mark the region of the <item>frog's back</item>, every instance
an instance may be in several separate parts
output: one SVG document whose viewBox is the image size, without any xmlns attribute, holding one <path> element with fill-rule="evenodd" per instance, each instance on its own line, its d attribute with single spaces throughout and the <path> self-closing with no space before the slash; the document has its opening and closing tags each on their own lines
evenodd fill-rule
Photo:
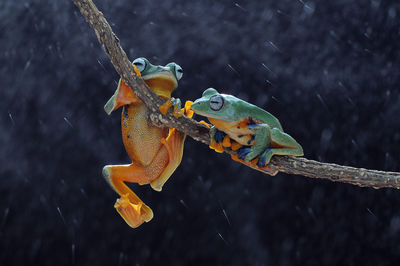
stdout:
<svg viewBox="0 0 400 266">
<path fill-rule="evenodd" d="M 240 109 L 242 110 L 240 120 L 250 119 L 250 124 L 253 122 L 257 124 L 267 124 L 272 128 L 277 128 L 282 131 L 283 131 L 282 127 L 278 119 L 266 110 L 262 109 L 259 107 L 244 101 L 242 100 L 236 103 L 240 105 Z"/>
</svg>

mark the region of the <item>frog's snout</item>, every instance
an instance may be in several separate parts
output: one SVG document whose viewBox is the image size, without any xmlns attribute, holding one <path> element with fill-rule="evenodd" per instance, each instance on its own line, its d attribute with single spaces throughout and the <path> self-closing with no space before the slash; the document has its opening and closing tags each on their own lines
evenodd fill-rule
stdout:
<svg viewBox="0 0 400 266">
<path fill-rule="evenodd" d="M 198 111 L 201 105 L 201 102 L 199 100 L 195 100 L 192 104 L 190 108 L 190 109 L 194 111 Z"/>
</svg>

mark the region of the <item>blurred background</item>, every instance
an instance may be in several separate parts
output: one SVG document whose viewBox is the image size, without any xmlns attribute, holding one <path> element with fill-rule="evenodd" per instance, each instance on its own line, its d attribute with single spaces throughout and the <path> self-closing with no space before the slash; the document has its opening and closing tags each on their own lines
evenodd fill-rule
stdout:
<svg viewBox="0 0 400 266">
<path fill-rule="evenodd" d="M 228 155 L 215 153 L 206 146 L 187 137 L 183 162 L 159 194 L 147 186 L 133 186 L 134 191 L 154 210 L 154 220 L 134 230 L 127 226 L 112 207 L 117 196 L 100 175 L 105 164 L 129 163 L 121 139 L 119 110 L 108 117 L 102 107 L 115 91 L 119 78 L 99 44 L 94 33 L 71 1 L 20 1 L 2 0 L 0 8 L 0 265 L 393 265 L 400 260 L 400 191 L 393 189 L 375 189 L 281 174 L 271 178 L 231 160 Z M 174 96 L 186 100 L 199 98 L 208 86 L 234 95 L 264 108 L 279 118 L 285 130 L 302 144 L 307 158 L 321 161 L 380 170 L 399 171 L 400 113 L 400 4 L 397 0 L 347 1 L 298 0 L 264 1 L 107 0 L 95 2 L 102 11 L 120 40 L 130 59 L 143 56 L 155 64 L 165 65 L 172 60 L 183 67 L 184 75 Z"/>
</svg>

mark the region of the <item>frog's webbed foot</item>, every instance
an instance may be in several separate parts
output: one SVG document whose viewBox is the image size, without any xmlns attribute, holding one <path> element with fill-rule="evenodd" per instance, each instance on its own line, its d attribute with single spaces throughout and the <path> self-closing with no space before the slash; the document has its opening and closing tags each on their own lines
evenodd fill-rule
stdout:
<svg viewBox="0 0 400 266">
<path fill-rule="evenodd" d="M 178 118 L 182 116 L 182 115 L 186 115 L 188 118 L 192 118 L 193 114 L 193 112 L 194 111 L 190 110 L 190 107 L 193 102 L 189 101 L 186 101 L 184 108 L 180 108 L 182 104 L 180 99 L 178 98 L 174 98 L 172 97 L 171 99 L 167 99 L 166 102 L 159 106 L 159 109 L 162 114 L 165 115 L 167 114 L 169 109 L 173 106 L 173 110 L 172 113 L 174 117 Z"/>
<path fill-rule="evenodd" d="M 259 158 L 257 164 L 260 167 L 265 167 L 270 161 L 273 155 L 273 152 L 271 148 L 267 148 L 264 152 L 259 155 Z"/>
<path fill-rule="evenodd" d="M 211 137 L 213 137 L 216 143 L 220 143 L 223 142 L 224 139 L 227 134 L 224 132 L 219 130 L 214 127 L 212 128 L 216 129 L 212 131 L 214 131 L 212 135 L 214 135 Z M 211 136 L 211 131 L 210 134 Z"/>
<path fill-rule="evenodd" d="M 166 115 L 173 104 L 173 101 L 171 99 L 167 99 L 163 104 L 159 106 L 159 111 L 162 113 L 160 114 Z"/>
<path fill-rule="evenodd" d="M 191 105 L 194 103 L 191 101 L 186 101 L 184 106 L 185 107 L 181 109 L 181 111 L 186 117 L 191 118 L 193 117 L 194 113 L 195 112 L 191 110 Z"/>
<path fill-rule="evenodd" d="M 214 126 L 213 125 L 210 129 L 210 141 L 209 148 L 214 150 L 219 153 L 223 153 L 224 151 L 224 149 L 222 143 L 224 138 L 226 134 L 223 132 L 219 130 Z"/>
<path fill-rule="evenodd" d="M 125 194 L 118 199 L 114 205 L 114 207 L 121 216 L 130 227 L 135 228 L 139 227 L 142 223 L 150 221 L 153 217 L 153 213 L 143 209 L 150 208 L 142 202 L 135 204 L 131 203 L 129 199 L 129 194 Z"/>
<path fill-rule="evenodd" d="M 247 155 L 251 152 L 251 148 L 246 146 L 241 148 L 237 151 L 238 158 L 244 161 L 245 161 Z"/>
<path fill-rule="evenodd" d="M 181 100 L 178 98 L 172 98 L 173 106 L 173 116 L 177 118 L 182 117 L 180 116 L 184 115 L 189 118 L 192 118 L 194 113 L 190 108 L 193 103 L 192 101 L 186 101 L 184 106 L 185 107 L 181 108 Z"/>
<path fill-rule="evenodd" d="M 229 146 L 232 150 L 236 150 L 240 148 L 241 147 L 240 143 L 239 145 L 234 145 L 239 143 L 234 142 L 232 144 L 231 138 L 224 132 L 220 130 L 219 130 L 214 126 L 213 125 L 210 129 L 210 143 L 209 147 L 219 153 L 223 153 L 224 152 L 224 148 L 229 148 Z M 209 126 L 206 122 L 202 121 L 199 122 L 203 122 L 206 126 Z"/>
<path fill-rule="evenodd" d="M 275 176 L 279 171 L 271 168 L 266 165 L 262 165 L 262 162 L 259 161 L 263 159 L 259 157 L 257 157 L 250 161 L 247 162 L 243 160 L 250 151 L 250 147 L 241 147 L 243 148 L 239 148 L 237 154 L 233 155 L 231 155 L 232 160 L 237 161 L 246 165 L 250 167 L 255 168 L 264 172 L 272 176 Z M 232 146 L 237 143 L 233 143 Z"/>
<path fill-rule="evenodd" d="M 143 222 L 147 222 L 151 220 L 153 216 L 153 212 L 125 183 L 125 181 L 143 184 L 148 183 L 146 175 L 145 169 L 133 164 L 129 165 L 109 165 L 104 167 L 102 172 L 103 176 L 111 187 L 122 197 L 116 201 L 114 206 L 118 212 L 126 222 L 130 226 L 134 228 L 140 226 Z"/>
</svg>

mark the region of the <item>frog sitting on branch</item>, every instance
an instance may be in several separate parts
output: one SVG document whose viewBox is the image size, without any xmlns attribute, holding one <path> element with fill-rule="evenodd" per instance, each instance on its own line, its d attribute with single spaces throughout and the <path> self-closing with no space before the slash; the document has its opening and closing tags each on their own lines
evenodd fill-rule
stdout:
<svg viewBox="0 0 400 266">
<path fill-rule="evenodd" d="M 289 135 L 283 131 L 282 127 L 278 119 L 268 112 L 256 106 L 231 95 L 217 93 L 216 89 L 210 88 L 203 92 L 202 97 L 198 99 L 191 105 L 191 109 L 197 114 L 207 117 L 213 125 L 210 129 L 210 147 L 218 152 L 223 152 L 225 147 L 230 148 L 238 154 L 231 155 L 233 159 L 250 166 L 257 166 L 263 171 L 271 175 L 275 175 L 279 172 L 270 170 L 267 166 L 273 155 L 303 156 L 303 150 L 299 143 Z"/>
</svg>

